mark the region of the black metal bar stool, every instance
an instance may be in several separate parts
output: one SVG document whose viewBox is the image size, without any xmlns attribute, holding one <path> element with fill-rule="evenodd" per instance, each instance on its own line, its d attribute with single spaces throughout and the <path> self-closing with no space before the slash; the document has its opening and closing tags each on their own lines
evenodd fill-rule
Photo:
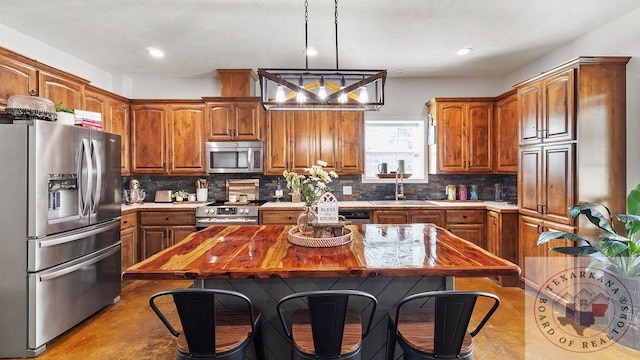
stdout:
<svg viewBox="0 0 640 360">
<path fill-rule="evenodd" d="M 396 340 L 404 351 L 404 359 L 464 359 L 469 360 L 473 359 L 473 346 L 472 338 L 480 331 L 499 306 L 499 299 L 496 295 L 480 292 L 456 291 L 434 291 L 412 295 L 404 298 L 389 313 L 387 353 L 387 360 L 393 359 Z M 474 330 L 468 333 L 468 326 L 478 297 L 490 298 L 493 302 L 491 307 Z M 436 303 L 430 302 L 434 298 Z"/>
<path fill-rule="evenodd" d="M 291 343 L 291 359 L 361 359 L 361 340 L 368 334 L 377 305 L 377 299 L 372 295 L 364 292 L 353 290 L 335 290 L 331 291 L 316 291 L 296 293 L 282 298 L 277 305 L 277 310 L 286 335 Z M 361 320 L 361 314 L 367 317 L 366 327 Z"/>
<path fill-rule="evenodd" d="M 264 350 L 261 329 L 261 315 L 259 310 L 255 309 L 250 299 L 243 294 L 233 291 L 210 289 L 176 289 L 155 293 L 149 300 L 152 309 L 171 333 L 176 338 L 177 354 L 177 359 L 195 359 L 244 360 L 246 350 L 253 341 L 257 360 L 264 360 Z M 158 306 L 158 298 L 172 296 L 182 329 L 181 333 L 177 331 Z"/>
</svg>

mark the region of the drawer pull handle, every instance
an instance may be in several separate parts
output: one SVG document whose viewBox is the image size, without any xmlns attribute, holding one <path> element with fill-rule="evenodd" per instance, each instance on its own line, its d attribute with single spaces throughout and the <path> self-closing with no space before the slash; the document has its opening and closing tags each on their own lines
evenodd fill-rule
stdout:
<svg viewBox="0 0 640 360">
<path fill-rule="evenodd" d="M 169 218 L 170 217 L 165 217 L 165 221 L 166 219 L 168 222 Z"/>
</svg>

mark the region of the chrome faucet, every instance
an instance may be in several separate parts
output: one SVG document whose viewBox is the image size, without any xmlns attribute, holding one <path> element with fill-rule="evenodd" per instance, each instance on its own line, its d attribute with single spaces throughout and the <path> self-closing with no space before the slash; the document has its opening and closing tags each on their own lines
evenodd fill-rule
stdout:
<svg viewBox="0 0 640 360">
<path fill-rule="evenodd" d="M 405 198 L 403 182 L 404 175 L 405 171 L 404 160 L 398 160 L 398 168 L 395 175 L 395 200 L 398 201 L 399 199 L 403 199 Z"/>
</svg>

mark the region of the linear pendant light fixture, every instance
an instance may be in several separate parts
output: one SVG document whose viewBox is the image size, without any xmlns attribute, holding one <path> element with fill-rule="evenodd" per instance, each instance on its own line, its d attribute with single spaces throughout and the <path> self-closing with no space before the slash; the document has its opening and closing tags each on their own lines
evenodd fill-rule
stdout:
<svg viewBox="0 0 640 360">
<path fill-rule="evenodd" d="M 258 73 L 262 97 L 262 104 L 266 110 L 294 110 L 377 111 L 384 103 L 384 88 L 387 72 L 386 70 L 349 70 L 339 69 L 338 62 L 338 0 L 335 0 L 335 21 L 336 69 L 308 69 L 308 55 L 305 50 L 305 69 L 273 69 L 259 68 Z M 305 0 L 305 49 L 308 49 L 308 0 Z"/>
</svg>

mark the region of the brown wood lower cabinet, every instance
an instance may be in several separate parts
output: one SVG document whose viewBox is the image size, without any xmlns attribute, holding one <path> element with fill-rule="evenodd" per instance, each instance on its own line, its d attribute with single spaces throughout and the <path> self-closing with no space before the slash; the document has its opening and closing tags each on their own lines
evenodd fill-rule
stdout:
<svg viewBox="0 0 640 360">
<path fill-rule="evenodd" d="M 407 211 L 399 210 L 377 210 L 372 212 L 372 222 L 378 224 L 408 224 L 408 215 Z"/>
<path fill-rule="evenodd" d="M 481 247 L 486 249 L 485 240 L 485 214 L 486 210 L 459 210 L 446 210 L 446 219 L 445 228 L 456 235 Z"/>
<path fill-rule="evenodd" d="M 548 250 L 554 246 L 572 246 L 570 242 L 563 240 L 555 240 L 543 245 L 537 245 L 537 241 L 540 234 L 545 231 L 554 231 L 575 232 L 575 228 L 570 226 L 550 222 L 537 218 L 528 216 L 520 215 L 518 227 L 519 255 L 519 265 L 522 271 L 520 276 L 526 284 L 538 288 L 547 281 L 554 271 L 547 262 L 546 259 L 551 258 L 563 258 L 564 267 L 567 269 L 573 267 L 573 261 L 572 257 Z M 527 257 L 529 260 L 531 266 L 527 266 Z"/>
<path fill-rule="evenodd" d="M 259 211 L 260 220 L 260 224 L 280 224 L 289 225 L 296 224 L 298 216 L 303 212 L 300 210 L 270 210 L 266 211 Z"/>
<path fill-rule="evenodd" d="M 191 233 L 196 231 L 195 222 L 195 212 L 192 210 L 188 211 L 156 212 L 140 212 L 140 260 L 143 260 L 160 251 L 171 246 L 187 237 Z"/>
<path fill-rule="evenodd" d="M 518 213 L 502 213 L 495 211 L 487 211 L 487 216 L 486 249 L 493 254 L 517 264 L 518 260 L 517 250 L 518 246 L 517 236 L 518 232 Z M 495 278 L 501 286 L 518 286 L 520 283 L 518 276 L 496 276 Z"/>
<path fill-rule="evenodd" d="M 444 226 L 444 210 L 376 210 L 372 212 L 372 223 L 383 224 L 396 224 L 419 223 L 432 223 L 438 226 Z"/>
<path fill-rule="evenodd" d="M 121 230 L 120 234 L 121 242 L 121 270 L 123 271 L 134 264 L 138 262 L 138 258 L 137 213 L 129 213 L 121 216 Z"/>
</svg>

